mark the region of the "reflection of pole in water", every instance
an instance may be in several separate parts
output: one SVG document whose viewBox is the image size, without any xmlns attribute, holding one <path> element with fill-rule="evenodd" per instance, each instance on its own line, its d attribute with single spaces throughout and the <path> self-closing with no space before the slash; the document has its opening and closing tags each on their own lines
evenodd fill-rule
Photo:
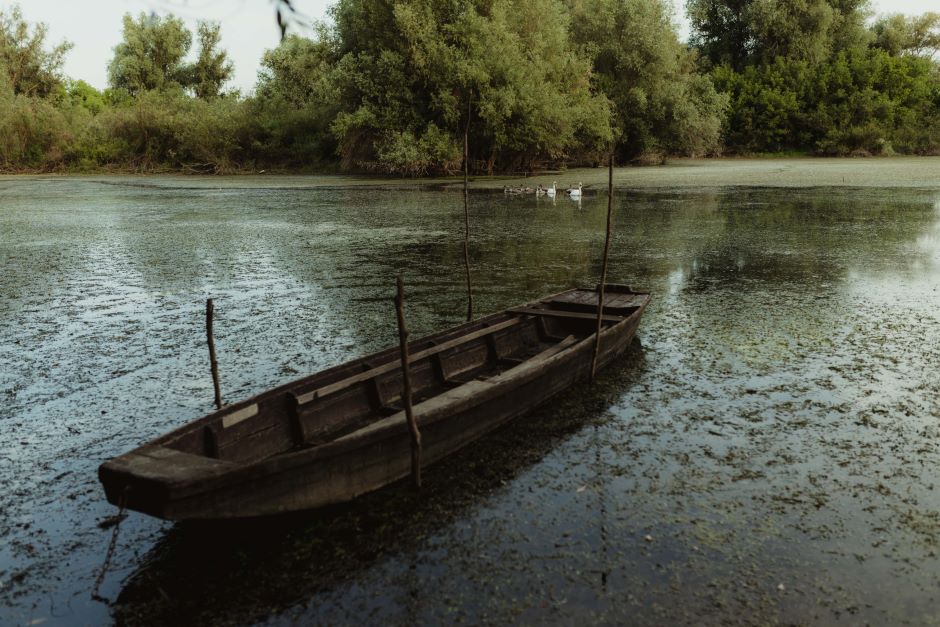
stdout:
<svg viewBox="0 0 940 627">
<path fill-rule="evenodd" d="M 598 425 L 595 424 L 594 429 L 595 462 L 598 490 L 598 500 L 599 538 L 601 546 L 600 569 L 602 591 L 606 595 L 609 573 L 608 546 L 607 513 L 606 500 L 607 476 L 604 471 L 598 435 Z"/>
<path fill-rule="evenodd" d="M 602 325 L 603 311 L 603 305 L 607 272 L 610 243 L 612 231 L 613 164 L 614 160 L 613 152 L 609 159 L 608 210 L 607 208 L 607 215 L 605 245 L 604 249 L 601 278 L 598 288 L 597 318 L 596 331 L 592 360 L 590 378 L 593 383 L 597 366 L 597 360 L 600 347 L 600 337 Z"/>
<path fill-rule="evenodd" d="M 467 322 L 471 321 L 473 305 L 472 300 L 471 279 L 469 253 L 469 245 L 470 229 L 468 203 L 468 170 L 469 166 L 468 157 L 468 134 L 471 112 L 472 90 L 468 99 L 468 111 L 464 135 L 464 179 L 463 192 L 465 227 L 464 252 L 467 290 Z"/>
<path fill-rule="evenodd" d="M 407 619 L 404 624 L 415 625 L 420 624 L 418 617 L 421 603 L 420 584 L 420 579 L 418 575 L 417 568 L 418 553 L 416 547 L 412 552 L 412 560 L 407 569 L 405 577 L 407 590 L 405 599 Z"/>
</svg>

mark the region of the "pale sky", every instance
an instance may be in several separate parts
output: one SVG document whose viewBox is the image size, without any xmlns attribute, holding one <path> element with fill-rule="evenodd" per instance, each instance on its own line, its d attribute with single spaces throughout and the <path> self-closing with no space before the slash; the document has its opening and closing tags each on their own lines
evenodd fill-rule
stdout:
<svg viewBox="0 0 940 627">
<path fill-rule="evenodd" d="M 64 70 L 68 77 L 85 80 L 99 89 L 107 86 L 106 67 L 112 56 L 113 47 L 120 42 L 122 17 L 126 12 L 136 16 L 141 12 L 172 13 L 184 19 L 193 31 L 199 19 L 221 22 L 222 46 L 227 50 L 235 66 L 235 75 L 229 86 L 248 92 L 254 87 L 262 51 L 276 46 L 280 37 L 271 0 L 27 0 L 19 2 L 0 0 L 0 7 L 6 10 L 16 4 L 20 5 L 25 18 L 32 23 L 43 22 L 49 25 L 49 41 L 54 42 L 69 40 L 75 45 L 66 58 Z M 875 12 L 918 14 L 939 9 L 937 0 L 873 0 Z M 327 10 L 335 0 L 293 0 L 294 6 L 307 17 L 313 19 L 327 19 Z M 682 37 L 687 36 L 687 28 L 684 24 L 684 1 L 675 0 L 674 5 L 681 7 L 676 16 Z"/>
</svg>

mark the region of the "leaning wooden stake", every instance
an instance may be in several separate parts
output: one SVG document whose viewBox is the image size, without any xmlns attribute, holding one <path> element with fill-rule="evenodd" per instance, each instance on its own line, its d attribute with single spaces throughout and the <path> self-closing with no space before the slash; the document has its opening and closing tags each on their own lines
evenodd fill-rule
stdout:
<svg viewBox="0 0 940 627">
<path fill-rule="evenodd" d="M 213 324 L 214 306 L 212 298 L 208 298 L 206 302 L 206 329 L 210 360 L 210 365 L 214 388 L 215 404 L 217 409 L 221 409 L 222 405 L 217 361 L 213 335 Z"/>
<path fill-rule="evenodd" d="M 416 488 L 421 489 L 421 436 L 413 413 L 409 355 L 407 343 L 408 333 L 405 323 L 403 304 L 404 298 L 403 278 L 398 274 L 397 281 L 397 295 L 395 299 L 399 331 L 403 386 L 402 397 L 405 409 L 407 421 L 411 436 L 412 464 L 412 477 Z"/>
<path fill-rule="evenodd" d="M 593 351 L 591 369 L 591 381 L 593 382 L 596 373 L 598 356 L 600 348 L 600 338 L 602 326 L 604 297 L 610 244 L 612 231 L 613 183 L 613 167 L 614 157 L 611 153 L 609 164 L 608 201 L 606 231 L 605 245 L 603 258 L 601 279 L 598 289 L 597 322 L 595 340 Z"/>
<path fill-rule="evenodd" d="M 464 181 L 463 192 L 465 223 L 465 230 L 464 251 L 467 291 L 468 302 L 467 311 L 467 322 L 471 321 L 473 307 L 472 298 L 469 250 L 470 225 L 469 221 L 468 198 L 468 132 L 470 120 L 472 93 L 468 102 L 468 115 L 465 127 L 464 140 L 464 153 L 463 157 L 464 165 Z"/>
</svg>

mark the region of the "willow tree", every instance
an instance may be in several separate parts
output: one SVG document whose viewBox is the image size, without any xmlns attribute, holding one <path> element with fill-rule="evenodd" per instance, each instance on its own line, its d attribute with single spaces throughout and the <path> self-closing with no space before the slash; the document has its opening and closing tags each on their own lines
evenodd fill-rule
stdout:
<svg viewBox="0 0 940 627">
<path fill-rule="evenodd" d="M 917 16 L 907 16 L 899 14 L 894 14 L 880 17 L 873 25 L 873 31 L 875 35 L 873 46 L 884 50 L 893 56 L 909 55 L 922 56 L 933 59 L 940 49 L 940 13 L 930 12 Z"/>
<path fill-rule="evenodd" d="M 232 76 L 234 69 L 232 62 L 228 58 L 227 52 L 219 47 L 221 39 L 219 24 L 204 22 L 200 22 L 197 28 L 198 52 L 196 61 L 188 66 L 186 73 L 186 83 L 192 90 L 196 97 L 206 100 L 217 98 L 221 95 L 223 86 Z"/>
<path fill-rule="evenodd" d="M 587 145 L 609 142 L 609 106 L 605 96 L 592 93 L 590 61 L 576 51 L 568 36 L 568 13 L 557 0 L 503 0 L 444 3 L 427 0 L 412 0 L 391 3 L 380 0 L 343 0 L 334 8 L 336 61 L 330 72 L 330 83 L 337 91 L 340 108 L 331 127 L 345 166 L 371 166 L 388 171 L 412 174 L 456 171 L 461 164 L 463 134 L 469 123 L 472 156 L 492 169 L 528 168 L 532 162 L 563 158 Z"/>
<path fill-rule="evenodd" d="M 46 40 L 48 29 L 47 24 L 41 23 L 32 26 L 24 20 L 20 7 L 16 5 L 9 9 L 0 9 L 0 67 L 6 71 L 10 87 L 15 94 L 43 97 L 48 96 L 63 85 L 62 67 L 65 55 L 72 48 L 72 43 L 64 42 L 48 47 Z"/>
<path fill-rule="evenodd" d="M 108 77 L 110 86 L 133 94 L 167 87 L 185 82 L 185 72 L 184 59 L 192 43 L 192 35 L 181 19 L 171 15 L 163 18 L 155 14 L 148 15 L 141 13 L 136 20 L 129 13 L 123 16 L 122 40 L 114 49 L 114 55 L 108 67 Z"/>
<path fill-rule="evenodd" d="M 113 88 L 137 95 L 147 91 L 180 88 L 187 89 L 204 100 L 219 96 L 222 86 L 230 77 L 233 71 L 226 52 L 218 48 L 220 40 L 219 26 L 209 23 L 200 23 L 198 28 L 199 48 L 197 60 L 192 64 L 185 61 L 193 42 L 193 35 L 180 18 L 170 15 L 163 17 L 141 13 L 136 19 L 127 13 L 123 19 L 122 41 L 114 48 L 114 55 L 108 67 L 109 84 Z"/>
<path fill-rule="evenodd" d="M 593 63 L 594 85 L 613 102 L 613 118 L 620 156 L 625 159 L 645 154 L 675 154 L 702 155 L 718 151 L 721 145 L 721 131 L 728 98 L 717 93 L 709 77 L 698 74 L 694 56 L 680 43 L 671 19 L 671 7 L 660 0 L 580 0 L 572 3 L 572 37 Z"/>
</svg>

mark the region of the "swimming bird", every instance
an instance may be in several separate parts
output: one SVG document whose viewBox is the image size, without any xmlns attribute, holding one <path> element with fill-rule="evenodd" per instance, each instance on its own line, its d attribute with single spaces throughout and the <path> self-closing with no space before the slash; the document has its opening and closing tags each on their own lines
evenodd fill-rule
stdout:
<svg viewBox="0 0 940 627">
<path fill-rule="evenodd" d="M 551 187 L 547 189 L 545 193 L 546 193 L 548 197 L 553 198 L 555 197 L 556 193 L 556 183 L 554 180 L 553 183 Z"/>
<path fill-rule="evenodd" d="M 537 197 L 541 197 L 547 193 L 547 190 L 540 184 L 539 183 L 535 190 L 535 194 Z"/>
<path fill-rule="evenodd" d="M 571 188 L 567 190 L 568 195 L 573 199 L 579 199 L 582 194 L 582 184 L 580 181 L 577 188 Z"/>
</svg>

